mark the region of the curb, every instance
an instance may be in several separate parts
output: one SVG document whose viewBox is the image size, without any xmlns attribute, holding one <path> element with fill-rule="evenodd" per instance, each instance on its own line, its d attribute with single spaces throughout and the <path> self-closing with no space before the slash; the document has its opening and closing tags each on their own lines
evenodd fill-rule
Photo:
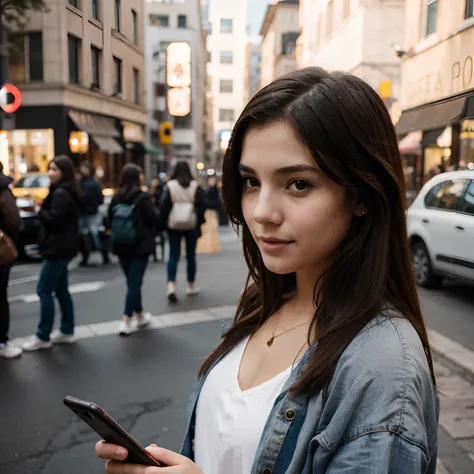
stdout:
<svg viewBox="0 0 474 474">
<path fill-rule="evenodd" d="M 440 358 L 450 366 L 457 372 L 472 383 L 474 383 L 474 351 L 469 350 L 464 346 L 441 334 L 428 328 L 428 336 L 433 354 Z"/>
</svg>

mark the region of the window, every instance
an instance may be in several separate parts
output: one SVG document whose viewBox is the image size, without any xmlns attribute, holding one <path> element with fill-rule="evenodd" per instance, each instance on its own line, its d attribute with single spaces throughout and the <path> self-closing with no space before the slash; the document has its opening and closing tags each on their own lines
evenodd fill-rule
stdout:
<svg viewBox="0 0 474 474">
<path fill-rule="evenodd" d="M 91 46 L 91 59 L 92 81 L 92 87 L 99 88 L 100 88 L 100 65 L 101 51 L 97 48 L 93 46 Z"/>
<path fill-rule="evenodd" d="M 80 5 L 79 0 L 68 0 L 68 3 L 73 6 L 77 8 L 80 8 Z"/>
<path fill-rule="evenodd" d="M 80 44 L 80 40 L 72 35 L 68 35 L 68 42 L 69 64 L 69 79 L 71 83 L 79 84 L 79 64 Z"/>
<path fill-rule="evenodd" d="M 150 25 L 154 26 L 163 27 L 169 27 L 169 16 L 167 15 L 162 15 L 150 14 L 149 17 Z"/>
<path fill-rule="evenodd" d="M 467 213 L 471 215 L 474 215 L 474 181 L 471 181 L 468 187 L 460 204 L 459 210 L 465 213 Z"/>
<path fill-rule="evenodd" d="M 99 14 L 99 0 L 91 0 L 90 3 L 90 14 L 91 18 L 98 20 L 100 19 Z"/>
<path fill-rule="evenodd" d="M 138 16 L 136 11 L 134 10 L 132 10 L 132 40 L 134 44 L 138 44 Z"/>
<path fill-rule="evenodd" d="M 122 93 L 122 60 L 116 57 L 113 58 L 114 64 L 114 93 L 117 95 Z"/>
<path fill-rule="evenodd" d="M 174 117 L 174 128 L 177 129 L 188 129 L 192 128 L 192 114 L 190 113 L 185 116 L 178 116 Z"/>
<path fill-rule="evenodd" d="M 466 0 L 465 13 L 465 19 L 469 18 L 473 16 L 474 16 L 474 0 Z"/>
<path fill-rule="evenodd" d="M 457 210 L 460 198 L 462 197 L 466 184 L 466 180 L 453 180 L 451 181 L 447 181 L 434 186 L 427 195 L 425 199 L 425 205 L 428 207 L 434 207 L 440 209 L 453 210 Z"/>
<path fill-rule="evenodd" d="M 233 80 L 220 80 L 220 93 L 233 93 Z"/>
<path fill-rule="evenodd" d="M 220 63 L 223 64 L 233 64 L 233 51 L 221 51 L 220 54 Z"/>
<path fill-rule="evenodd" d="M 139 73 L 138 69 L 134 68 L 133 69 L 133 100 L 135 104 L 140 104 L 140 90 Z"/>
<path fill-rule="evenodd" d="M 178 15 L 178 28 L 186 28 L 187 26 L 187 19 L 186 15 Z"/>
<path fill-rule="evenodd" d="M 234 109 L 219 109 L 219 121 L 222 122 L 233 122 L 234 120 Z"/>
<path fill-rule="evenodd" d="M 328 37 L 333 33 L 334 17 L 334 2 L 333 0 L 329 0 L 328 5 L 327 3 L 326 20 L 326 35 L 324 36 Z"/>
<path fill-rule="evenodd" d="M 10 79 L 14 82 L 43 81 L 43 51 L 42 32 L 37 33 L 21 34 L 10 35 L 8 40 L 10 48 L 8 59 L 8 64 Z"/>
<path fill-rule="evenodd" d="M 294 55 L 295 53 L 297 41 L 299 34 L 298 32 L 289 32 L 282 35 L 282 54 L 285 55 Z"/>
<path fill-rule="evenodd" d="M 233 20 L 231 19 L 221 19 L 220 24 L 220 30 L 221 34 L 232 34 L 233 32 Z"/>
<path fill-rule="evenodd" d="M 121 1 L 119 0 L 114 0 L 114 6 L 115 22 L 115 26 L 114 26 L 116 31 L 120 32 L 121 28 Z"/>
<path fill-rule="evenodd" d="M 431 34 L 436 32 L 437 26 L 438 0 L 427 0 L 427 9 L 426 24 L 426 28 L 425 35 L 427 36 Z"/>
</svg>

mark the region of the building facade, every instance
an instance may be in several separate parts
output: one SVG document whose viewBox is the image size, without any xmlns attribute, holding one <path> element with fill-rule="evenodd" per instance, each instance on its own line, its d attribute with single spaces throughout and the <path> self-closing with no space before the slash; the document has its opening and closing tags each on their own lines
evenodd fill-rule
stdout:
<svg viewBox="0 0 474 474">
<path fill-rule="evenodd" d="M 317 65 L 330 70 L 343 70 L 354 74 L 362 78 L 378 91 L 382 89 L 382 96 L 390 103 L 400 96 L 400 62 L 393 49 L 393 45 L 401 44 L 403 40 L 405 0 L 300 0 L 300 28 L 301 34 L 298 40 L 298 67 Z"/>
<path fill-rule="evenodd" d="M 206 34 L 204 30 L 200 0 L 155 0 L 146 3 L 146 57 L 148 66 L 146 79 L 148 116 L 148 136 L 152 143 L 161 148 L 158 137 L 159 123 L 170 120 L 173 124 L 173 143 L 162 154 L 171 165 L 178 160 L 189 160 L 192 169 L 202 160 L 206 151 L 206 128 L 205 115 L 207 74 L 206 69 L 207 56 L 206 45 Z M 170 67 L 177 67 L 170 64 L 180 60 L 180 58 L 171 58 L 169 44 L 184 43 L 190 47 L 190 65 L 190 111 L 185 115 L 174 116 L 169 106 L 173 96 L 173 88 L 169 83 Z"/>
<path fill-rule="evenodd" d="M 211 90 L 213 107 L 212 114 L 214 133 L 212 144 L 213 161 L 217 167 L 226 148 L 230 133 L 236 120 L 244 107 L 245 99 L 245 71 L 247 38 L 246 25 L 247 2 L 230 0 L 209 0 L 207 8 L 208 16 L 208 33 L 207 45 L 211 60 L 208 64 L 208 72 L 211 82 Z"/>
<path fill-rule="evenodd" d="M 474 2 L 470 0 L 461 0 L 454 2 L 439 0 L 429 0 L 420 2 L 406 2 L 405 17 L 406 30 L 404 40 L 399 51 L 402 67 L 402 92 L 400 106 L 403 112 L 396 128 L 401 139 L 400 147 L 403 154 L 412 157 L 412 170 L 418 188 L 428 179 L 441 171 L 467 167 L 474 170 Z"/>
<path fill-rule="evenodd" d="M 49 160 L 59 154 L 69 154 L 77 163 L 83 160 L 90 160 L 105 184 L 115 184 L 120 168 L 124 162 L 133 160 L 142 165 L 146 165 L 145 134 L 146 115 L 144 95 L 144 32 L 143 3 L 139 0 L 113 0 L 95 1 L 74 0 L 55 2 L 47 0 L 48 13 L 32 13 L 25 29 L 10 35 L 9 80 L 19 88 L 23 96 L 22 106 L 15 114 L 15 128 L 1 134 L 0 157 L 13 175 L 30 170 L 46 171 Z"/>
<path fill-rule="evenodd" d="M 275 0 L 272 4 L 268 5 L 263 22 L 260 34 L 263 37 L 261 45 L 261 58 L 260 85 L 263 87 L 275 79 L 291 71 L 296 69 L 296 49 L 297 39 L 299 35 L 299 0 Z"/>
</svg>

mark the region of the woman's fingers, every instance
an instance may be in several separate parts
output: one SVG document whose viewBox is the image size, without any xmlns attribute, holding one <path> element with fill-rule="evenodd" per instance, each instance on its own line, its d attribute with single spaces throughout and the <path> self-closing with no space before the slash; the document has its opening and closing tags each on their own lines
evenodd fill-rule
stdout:
<svg viewBox="0 0 474 474">
<path fill-rule="evenodd" d="M 146 448 L 146 449 L 155 459 L 163 463 L 167 466 L 182 466 L 187 464 L 191 462 L 189 459 L 179 454 L 174 452 L 157 446 L 158 445 L 153 444 Z"/>
<path fill-rule="evenodd" d="M 126 459 L 128 455 L 128 453 L 126 449 L 120 446 L 108 443 L 102 440 L 97 443 L 95 447 L 96 454 L 100 459 L 115 460 L 122 461 Z"/>
<path fill-rule="evenodd" d="M 108 474 L 159 474 L 162 472 L 160 468 L 149 466 L 133 464 L 126 463 L 118 461 L 108 461 L 106 464 L 105 469 Z"/>
</svg>

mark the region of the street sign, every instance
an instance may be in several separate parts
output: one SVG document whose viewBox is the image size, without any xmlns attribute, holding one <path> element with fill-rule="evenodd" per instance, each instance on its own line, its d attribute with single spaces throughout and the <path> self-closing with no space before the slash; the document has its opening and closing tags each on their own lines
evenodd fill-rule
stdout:
<svg viewBox="0 0 474 474">
<path fill-rule="evenodd" d="M 22 95 L 20 91 L 17 87 L 12 84 L 5 84 L 0 90 L 0 106 L 5 113 L 12 114 L 18 110 L 22 102 Z M 13 97 L 13 102 L 8 104 L 8 94 L 11 94 Z"/>
</svg>

